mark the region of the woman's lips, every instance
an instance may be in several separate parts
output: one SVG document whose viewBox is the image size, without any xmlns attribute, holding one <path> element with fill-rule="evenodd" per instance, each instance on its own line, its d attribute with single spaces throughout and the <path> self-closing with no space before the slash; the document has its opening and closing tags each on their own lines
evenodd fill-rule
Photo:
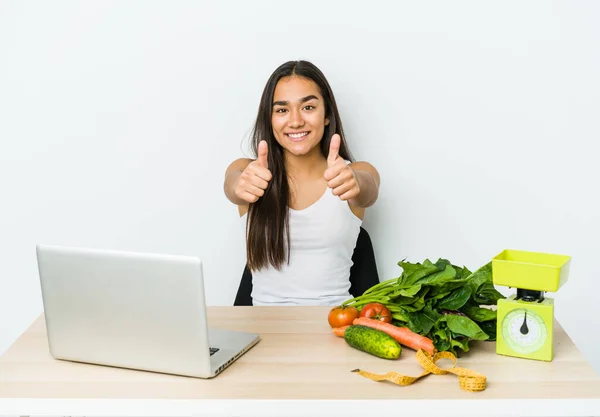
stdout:
<svg viewBox="0 0 600 417">
<path fill-rule="evenodd" d="M 304 131 L 302 132 L 286 133 L 286 135 L 290 140 L 294 142 L 298 142 L 303 140 L 307 137 L 310 132 L 311 131 Z"/>
</svg>

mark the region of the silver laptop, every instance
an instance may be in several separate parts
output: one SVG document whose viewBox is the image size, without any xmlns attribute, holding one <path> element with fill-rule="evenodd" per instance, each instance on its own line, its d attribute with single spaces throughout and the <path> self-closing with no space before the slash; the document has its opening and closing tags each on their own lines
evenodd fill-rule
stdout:
<svg viewBox="0 0 600 417">
<path fill-rule="evenodd" d="M 202 378 L 210 378 L 219 374 L 260 340 L 257 334 L 209 328 L 206 311 L 202 263 L 200 259 L 192 257 L 78 248 L 37 244 L 36 251 L 50 353 L 56 359 Z"/>
</svg>

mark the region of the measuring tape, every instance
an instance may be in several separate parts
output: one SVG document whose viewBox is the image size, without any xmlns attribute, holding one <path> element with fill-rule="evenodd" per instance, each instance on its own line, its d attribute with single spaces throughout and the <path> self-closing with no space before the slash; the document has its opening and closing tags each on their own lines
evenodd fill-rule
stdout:
<svg viewBox="0 0 600 417">
<path fill-rule="evenodd" d="M 421 378 L 430 374 L 443 375 L 450 373 L 457 375 L 460 388 L 469 392 L 476 392 L 485 390 L 487 385 L 487 380 L 485 376 L 465 368 L 456 367 L 456 356 L 449 351 L 439 352 L 432 356 L 423 349 L 419 349 L 416 354 L 417 361 L 424 367 L 425 371 L 417 377 L 405 376 L 395 372 L 391 372 L 381 375 L 358 369 L 351 371 L 357 373 L 362 376 L 378 382 L 386 380 L 396 384 L 404 386 L 412 384 Z M 440 359 L 449 359 L 453 361 L 454 367 L 447 369 L 443 369 L 434 364 Z"/>
</svg>

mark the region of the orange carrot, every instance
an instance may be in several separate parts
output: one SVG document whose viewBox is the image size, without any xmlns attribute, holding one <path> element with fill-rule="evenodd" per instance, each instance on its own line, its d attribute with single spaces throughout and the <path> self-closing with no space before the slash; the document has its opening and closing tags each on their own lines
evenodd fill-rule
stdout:
<svg viewBox="0 0 600 417">
<path fill-rule="evenodd" d="M 337 327 L 332 329 L 333 333 L 337 336 L 342 337 L 344 337 L 344 334 L 345 330 L 351 325 L 347 325 L 345 326 Z"/>
<path fill-rule="evenodd" d="M 399 327 L 392 324 L 377 320 L 364 317 L 359 317 L 353 321 L 353 325 L 364 325 L 385 332 L 401 344 L 416 351 L 423 349 L 433 356 L 436 352 L 432 340 L 426 337 L 411 331 L 408 327 Z"/>
</svg>

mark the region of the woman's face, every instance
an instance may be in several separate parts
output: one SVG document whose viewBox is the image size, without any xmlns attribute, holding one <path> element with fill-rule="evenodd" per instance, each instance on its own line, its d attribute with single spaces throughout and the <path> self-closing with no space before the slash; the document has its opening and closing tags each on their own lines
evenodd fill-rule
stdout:
<svg viewBox="0 0 600 417">
<path fill-rule="evenodd" d="M 311 80 L 296 76 L 281 78 L 275 88 L 273 99 L 272 118 L 273 133 L 278 143 L 288 152 L 296 156 L 302 156 L 321 151 L 318 146 L 323 136 L 325 126 L 329 124 L 329 120 L 325 116 L 325 104 L 316 83 Z"/>
</svg>

